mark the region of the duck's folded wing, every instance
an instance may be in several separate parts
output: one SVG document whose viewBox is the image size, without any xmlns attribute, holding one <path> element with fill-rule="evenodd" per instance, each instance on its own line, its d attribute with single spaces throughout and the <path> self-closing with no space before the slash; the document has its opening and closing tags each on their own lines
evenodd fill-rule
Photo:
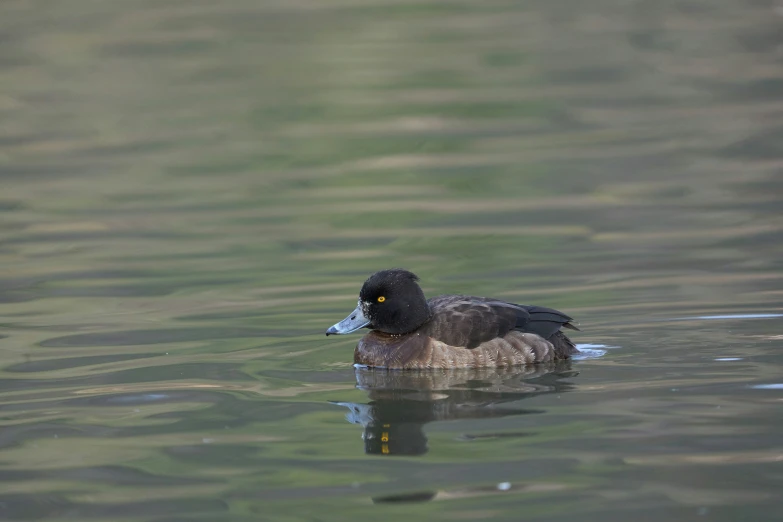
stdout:
<svg viewBox="0 0 783 522">
<path fill-rule="evenodd" d="M 470 348 L 474 348 L 485 342 L 505 336 L 511 330 L 535 333 L 546 339 L 550 337 L 562 327 L 575 328 L 570 317 L 554 309 L 529 305 L 519 305 L 493 299 L 458 295 L 446 295 L 432 298 L 428 303 L 433 313 L 433 319 L 422 328 L 421 332 L 449 345 Z"/>
<path fill-rule="evenodd" d="M 515 329 L 522 331 L 535 333 L 546 339 L 547 339 L 563 327 L 575 330 L 580 330 L 572 322 L 572 318 L 557 310 L 549 308 L 532 305 L 514 305 L 526 311 L 528 316 L 526 321 L 518 323 Z"/>
</svg>

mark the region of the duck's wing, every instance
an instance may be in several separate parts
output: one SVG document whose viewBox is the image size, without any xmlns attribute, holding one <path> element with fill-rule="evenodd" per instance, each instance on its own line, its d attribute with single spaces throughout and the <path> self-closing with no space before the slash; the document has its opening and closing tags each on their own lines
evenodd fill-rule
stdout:
<svg viewBox="0 0 783 522">
<path fill-rule="evenodd" d="M 521 305 L 488 298 L 458 295 L 446 295 L 431 298 L 428 303 L 433 314 L 433 319 L 421 328 L 420 332 L 449 345 L 474 348 L 485 342 L 505 336 L 511 330 L 534 333 L 548 339 L 563 327 L 577 329 L 572 323 L 570 317 L 554 309 L 531 305 Z"/>
</svg>

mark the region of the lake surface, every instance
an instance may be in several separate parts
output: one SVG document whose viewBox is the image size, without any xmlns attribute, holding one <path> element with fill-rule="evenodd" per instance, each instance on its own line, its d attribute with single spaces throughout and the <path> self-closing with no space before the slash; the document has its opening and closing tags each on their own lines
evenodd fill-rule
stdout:
<svg viewBox="0 0 783 522">
<path fill-rule="evenodd" d="M 783 22 L 780 3 L 762 0 L 527 2 L 296 0 L 61 2 L 9 0 L 0 8 L 0 520 L 146 521 L 542 520 L 546 521 L 783 520 Z M 414 374 L 355 369 L 351 363 L 357 336 L 325 337 L 322 332 L 353 309 L 363 279 L 378 269 L 401 266 L 418 273 L 426 294 L 465 293 L 557 308 L 576 318 L 583 331 L 572 335 L 585 355 L 555 367 Z"/>
</svg>

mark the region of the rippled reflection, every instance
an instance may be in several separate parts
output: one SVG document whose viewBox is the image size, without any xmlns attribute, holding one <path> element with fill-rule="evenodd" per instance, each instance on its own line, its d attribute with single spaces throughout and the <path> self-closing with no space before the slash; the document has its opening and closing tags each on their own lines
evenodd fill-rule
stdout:
<svg viewBox="0 0 783 522">
<path fill-rule="evenodd" d="M 368 368 L 355 368 L 357 387 L 367 393 L 369 402 L 364 404 L 341 402 L 336 403 L 351 410 L 345 417 L 349 422 L 363 426 L 364 451 L 368 454 L 397 455 L 422 455 L 428 452 L 428 442 L 423 428 L 429 422 L 463 419 L 482 419 L 544 413 L 539 409 L 527 409 L 511 403 L 542 394 L 568 392 L 574 385 L 564 379 L 576 376 L 577 372 L 571 370 L 571 361 L 560 361 L 556 363 L 520 367 L 419 371 L 392 371 Z M 506 433 L 499 435 L 480 435 L 484 437 L 510 436 Z M 465 433 L 465 439 L 475 437 Z"/>
</svg>

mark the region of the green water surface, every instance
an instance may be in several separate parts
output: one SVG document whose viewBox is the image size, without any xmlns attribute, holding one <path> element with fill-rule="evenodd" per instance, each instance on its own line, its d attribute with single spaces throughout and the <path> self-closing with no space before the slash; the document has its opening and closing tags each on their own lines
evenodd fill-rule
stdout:
<svg viewBox="0 0 783 522">
<path fill-rule="evenodd" d="M 744 0 L 635 1 L 283 0 L 126 0 L 121 2 L 6 0 L 0 4 L 0 520 L 148 521 L 580 521 L 777 521 L 783 519 L 783 118 L 783 15 L 777 2 Z M 583 331 L 572 336 L 589 355 L 559 367 L 401 375 L 352 368 L 356 336 L 325 338 L 323 331 L 353 310 L 360 285 L 372 271 L 402 266 L 419 274 L 426 294 L 465 293 L 554 307 L 575 317 Z"/>
</svg>

